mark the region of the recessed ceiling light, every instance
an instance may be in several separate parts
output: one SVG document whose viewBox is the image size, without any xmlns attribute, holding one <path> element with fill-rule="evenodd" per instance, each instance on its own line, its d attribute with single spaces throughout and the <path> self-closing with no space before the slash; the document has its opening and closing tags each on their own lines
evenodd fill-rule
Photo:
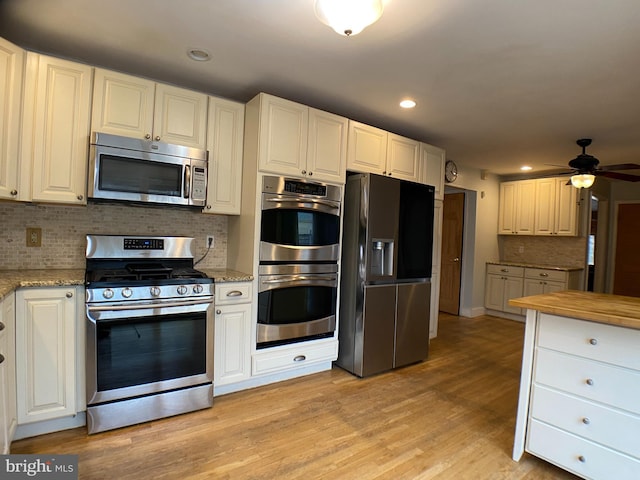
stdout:
<svg viewBox="0 0 640 480">
<path fill-rule="evenodd" d="M 520 167 L 521 171 L 531 171 L 532 169 L 532 167 L 527 165 Z"/>
<path fill-rule="evenodd" d="M 187 53 L 188 57 L 195 61 L 201 61 L 201 62 L 210 60 L 211 56 L 208 51 L 205 50 L 200 48 L 192 48 L 187 51 Z"/>
<path fill-rule="evenodd" d="M 400 107 L 407 109 L 413 108 L 416 106 L 416 102 L 413 100 L 409 99 L 405 99 L 400 102 Z"/>
</svg>

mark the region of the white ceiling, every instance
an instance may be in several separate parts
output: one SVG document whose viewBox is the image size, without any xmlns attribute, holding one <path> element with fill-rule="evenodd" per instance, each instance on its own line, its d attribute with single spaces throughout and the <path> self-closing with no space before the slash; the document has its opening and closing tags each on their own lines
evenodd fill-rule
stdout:
<svg viewBox="0 0 640 480">
<path fill-rule="evenodd" d="M 332 112 L 445 148 L 449 159 L 498 174 L 514 173 L 526 162 L 538 170 L 552 168 L 544 164 L 564 165 L 581 151 L 574 141 L 585 136 L 595 140 L 587 152 L 600 159 L 601 164 L 640 163 L 640 0 L 388 0 L 382 19 L 356 36 L 342 37 L 315 19 L 312 0 L 0 0 L 0 36 L 31 49 L 172 83 L 244 102 L 263 91 Z M 213 60 L 199 63 L 188 59 L 185 52 L 192 47 L 208 49 Z M 401 110 L 397 103 L 407 95 L 419 103 L 412 111 Z"/>
</svg>

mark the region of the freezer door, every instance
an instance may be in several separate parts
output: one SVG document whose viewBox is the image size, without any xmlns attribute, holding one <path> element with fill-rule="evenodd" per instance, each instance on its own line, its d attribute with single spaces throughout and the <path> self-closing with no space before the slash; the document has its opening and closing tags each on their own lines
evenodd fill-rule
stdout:
<svg viewBox="0 0 640 480">
<path fill-rule="evenodd" d="M 398 284 L 395 350 L 394 368 L 425 360 L 428 356 L 429 344 L 429 321 L 431 282 Z"/>
<path fill-rule="evenodd" d="M 386 285 L 366 286 L 364 296 L 364 309 L 362 317 L 362 325 L 358 326 L 358 341 L 356 347 L 362 349 L 360 354 L 356 353 L 356 363 L 361 362 L 361 364 L 356 366 L 355 374 L 364 377 L 393 369 L 394 345 L 394 335 L 396 300 L 396 285 Z"/>
</svg>

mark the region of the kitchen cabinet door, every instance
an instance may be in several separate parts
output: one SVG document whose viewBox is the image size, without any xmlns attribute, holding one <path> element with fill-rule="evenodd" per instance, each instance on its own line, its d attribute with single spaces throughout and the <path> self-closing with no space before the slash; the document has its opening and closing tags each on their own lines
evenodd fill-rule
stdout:
<svg viewBox="0 0 640 480">
<path fill-rule="evenodd" d="M 578 194 L 579 190 L 567 183 L 567 178 L 555 178 L 555 212 L 554 231 L 556 235 L 563 236 L 576 236 L 578 233 L 578 224 L 577 220 L 579 207 L 578 200 Z"/>
<path fill-rule="evenodd" d="M 349 127 L 347 157 L 347 170 L 366 173 L 385 174 L 386 168 L 388 133 L 381 129 L 350 120 Z"/>
<path fill-rule="evenodd" d="M 95 74 L 91 127 L 91 131 L 137 138 L 152 139 L 155 90 L 155 82 L 129 75 L 102 69 L 96 69 Z"/>
<path fill-rule="evenodd" d="M 93 68 L 85 65 L 28 52 L 25 84 L 21 166 L 32 167 L 31 172 L 21 171 L 21 182 L 24 186 L 31 179 L 31 191 L 30 200 L 37 201 L 76 204 L 86 204 L 87 164 L 89 141 L 91 94 Z M 28 200 L 21 194 L 20 199 Z M 30 189 L 21 187 L 22 191 Z"/>
<path fill-rule="evenodd" d="M 24 66 L 25 54 L 22 49 L 1 38 L 0 39 L 0 199 L 18 199 L 18 162 L 19 134 Z"/>
<path fill-rule="evenodd" d="M 209 152 L 207 202 L 204 213 L 235 215 L 240 214 L 242 186 L 242 175 L 244 120 L 244 104 L 213 97 L 209 98 L 209 112 L 207 142 Z"/>
<path fill-rule="evenodd" d="M 17 426 L 16 397 L 15 344 L 15 299 L 14 294 L 10 294 L 0 302 L 0 388 L 0 432 L 0 454 L 9 454 L 10 445 Z"/>
<path fill-rule="evenodd" d="M 444 200 L 444 176 L 445 150 L 423 143 L 421 145 L 422 154 L 421 163 L 421 183 L 434 186 L 435 188 L 435 200 Z"/>
<path fill-rule="evenodd" d="M 153 140 L 206 150 L 207 126 L 207 108 L 208 96 L 201 93 L 160 83 L 156 85 L 153 130 Z"/>
<path fill-rule="evenodd" d="M 260 111 L 259 130 L 258 167 L 260 171 L 297 177 L 306 176 L 306 165 L 309 113 L 309 108 L 300 104 L 266 94 L 260 94 L 258 98 Z"/>
<path fill-rule="evenodd" d="M 239 382 L 250 378 L 251 372 L 251 303 L 217 306 L 215 320 L 214 383 L 215 387 Z"/>
<path fill-rule="evenodd" d="M 308 143 L 306 170 L 307 175 L 315 180 L 344 184 L 346 180 L 346 163 L 348 120 L 343 117 L 309 107 L 309 120 Z"/>
<path fill-rule="evenodd" d="M 392 177 L 415 182 L 419 182 L 420 178 L 420 143 L 414 140 L 394 134 L 388 132 L 387 146 L 386 165 L 385 174 Z"/>
<path fill-rule="evenodd" d="M 76 381 L 76 351 L 77 347 L 76 326 L 78 288 L 71 287 L 55 287 L 53 288 L 31 288 L 19 289 L 16 293 L 16 340 L 17 402 L 18 424 L 25 424 L 43 420 L 50 420 L 76 414 Z"/>
<path fill-rule="evenodd" d="M 535 180 L 522 181 L 504 182 L 500 184 L 499 221 L 498 234 L 520 234 L 531 235 L 534 233 L 535 207 Z"/>
</svg>

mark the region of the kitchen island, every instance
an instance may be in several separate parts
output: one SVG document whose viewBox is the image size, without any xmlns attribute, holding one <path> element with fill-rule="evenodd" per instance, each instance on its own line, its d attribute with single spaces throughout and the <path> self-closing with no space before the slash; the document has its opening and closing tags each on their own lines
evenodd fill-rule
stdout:
<svg viewBox="0 0 640 480">
<path fill-rule="evenodd" d="M 574 291 L 563 291 L 509 300 L 511 305 L 527 309 L 520 390 L 513 453 L 513 459 L 518 461 L 525 451 L 544 459 L 586 479 L 640 479 L 640 376 L 640 298 Z"/>
</svg>

